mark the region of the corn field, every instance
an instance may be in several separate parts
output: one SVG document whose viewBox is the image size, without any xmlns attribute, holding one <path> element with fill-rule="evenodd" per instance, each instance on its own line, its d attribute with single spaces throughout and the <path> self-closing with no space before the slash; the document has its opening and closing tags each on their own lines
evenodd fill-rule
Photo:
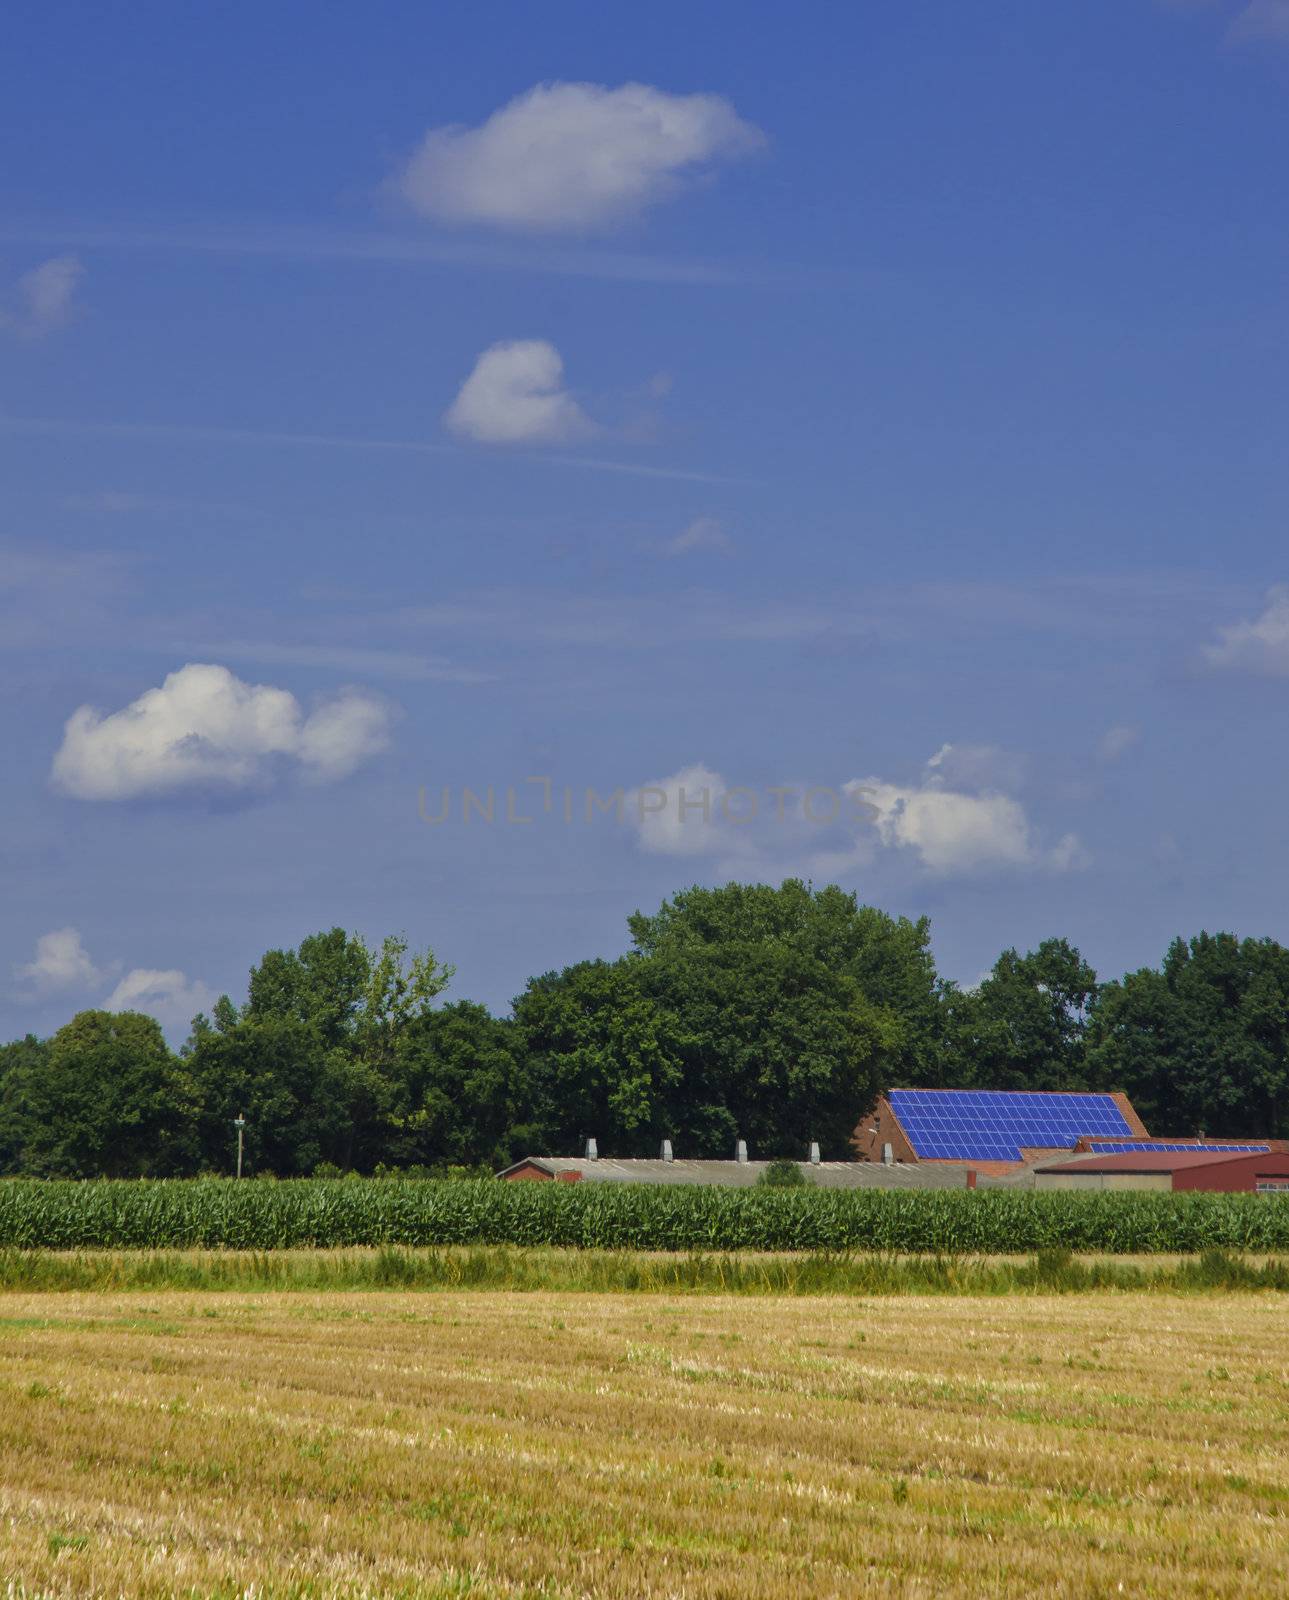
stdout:
<svg viewBox="0 0 1289 1600">
<path fill-rule="evenodd" d="M 266 1250 L 296 1247 L 496 1245 L 679 1251 L 886 1251 L 1007 1254 L 1049 1249 L 1127 1253 L 1289 1249 L 1289 1200 L 1247 1194 L 1041 1193 L 1030 1191 L 865 1191 L 767 1190 L 544 1183 L 296 1180 L 281 1182 L 215 1180 L 0 1181 L 0 1247 L 27 1249 L 204 1248 Z"/>
</svg>

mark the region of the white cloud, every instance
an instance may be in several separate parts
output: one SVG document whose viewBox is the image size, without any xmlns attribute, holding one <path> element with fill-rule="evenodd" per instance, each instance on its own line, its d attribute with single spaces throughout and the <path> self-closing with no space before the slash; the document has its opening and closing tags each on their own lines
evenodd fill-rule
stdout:
<svg viewBox="0 0 1289 1600">
<path fill-rule="evenodd" d="M 390 713 L 381 702 L 351 689 L 305 716 L 295 696 L 283 689 L 244 683 L 221 665 L 188 664 L 123 709 L 107 716 L 89 706 L 81 706 L 69 719 L 51 772 L 54 785 L 67 795 L 86 800 L 121 800 L 198 788 L 239 789 L 268 782 L 290 763 L 308 779 L 326 783 L 346 776 L 387 745 Z"/>
<path fill-rule="evenodd" d="M 920 783 L 901 785 L 873 776 L 846 784 L 846 794 L 866 802 L 871 822 L 883 846 L 912 850 L 928 870 L 940 874 L 966 873 L 999 868 L 1040 867 L 1066 872 L 1086 863 L 1086 855 L 1075 834 L 1067 834 L 1049 851 L 1044 850 L 1021 802 L 991 785 L 982 756 L 999 754 L 988 747 L 962 747 L 973 759 L 955 762 L 950 754 L 960 747 L 944 746 L 930 762 Z"/>
<path fill-rule="evenodd" d="M 1289 43 L 1289 0 L 1253 0 L 1239 15 L 1232 26 L 1232 35 L 1236 38 L 1281 40 Z"/>
<path fill-rule="evenodd" d="M 699 761 L 667 777 L 658 778 L 626 794 L 622 817 L 635 831 L 640 847 L 648 853 L 683 858 L 707 856 L 716 875 L 771 878 L 792 875 L 826 878 L 843 876 L 872 861 L 871 841 L 854 837 L 854 822 L 863 815 L 862 807 L 847 806 L 841 789 L 798 781 L 760 787 L 728 784 L 720 774 Z"/>
<path fill-rule="evenodd" d="M 1210 665 L 1222 669 L 1234 669 L 1267 676 L 1289 676 L 1289 586 L 1278 586 L 1269 591 L 1264 609 L 1258 617 L 1219 630 L 1219 642 L 1206 647 L 1205 655 Z"/>
<path fill-rule="evenodd" d="M 1018 787 L 1024 782 L 1029 763 L 1024 756 L 992 745 L 945 743 L 927 763 L 927 767 L 943 785 L 971 790 L 990 789 L 1008 790 Z"/>
<path fill-rule="evenodd" d="M 804 872 L 816 878 L 842 876 L 870 864 L 878 847 L 911 851 L 928 871 L 943 875 L 1018 868 L 1066 873 L 1086 866 L 1090 858 L 1076 835 L 1069 833 L 1050 846 L 1043 841 L 1020 801 L 997 786 L 997 774 L 1017 775 L 1024 759 L 991 746 L 945 746 L 928 762 L 919 782 L 901 785 L 872 776 L 835 787 L 800 781 L 758 788 L 728 785 L 719 773 L 699 762 L 626 793 L 620 817 L 634 829 L 641 849 L 660 856 L 716 858 L 719 871 L 738 873 Z"/>
<path fill-rule="evenodd" d="M 665 778 L 655 779 L 626 796 L 626 815 L 637 831 L 641 847 L 651 853 L 673 856 L 693 856 L 731 847 L 731 838 L 719 827 L 723 819 L 721 800 L 727 789 L 722 777 L 699 762 Z"/>
<path fill-rule="evenodd" d="M 1105 765 L 1113 764 L 1141 741 L 1141 729 L 1131 725 L 1116 725 L 1107 730 L 1098 746 L 1098 760 Z"/>
<path fill-rule="evenodd" d="M 717 163 L 760 148 L 765 135 L 739 117 L 726 99 L 712 94 L 675 95 L 644 84 L 630 83 L 614 89 L 592 83 L 555 83 L 538 85 L 502 107 L 478 127 L 452 125 L 430 130 L 393 185 L 406 202 L 421 214 L 452 223 L 474 223 L 531 230 L 588 230 L 631 216 L 672 195 L 684 181 Z"/>
<path fill-rule="evenodd" d="M 74 313 L 76 291 L 85 270 L 76 256 L 65 255 L 48 260 L 24 274 L 18 281 L 11 299 L 13 310 L 0 312 L 0 325 L 24 337 L 38 338 L 65 324 Z"/>
<path fill-rule="evenodd" d="M 38 938 L 33 961 L 15 968 L 17 977 L 33 986 L 42 995 L 69 990 L 82 990 L 95 987 L 103 981 L 104 975 L 95 965 L 85 949 L 79 931 L 71 926 L 46 933 Z"/>
<path fill-rule="evenodd" d="M 683 531 L 665 544 L 664 553 L 677 556 L 706 551 L 720 553 L 729 553 L 733 548 L 733 542 L 719 521 L 711 517 L 704 516 L 693 519 Z"/>
<path fill-rule="evenodd" d="M 184 1030 L 198 1013 L 209 1011 L 218 996 L 203 982 L 188 978 L 182 971 L 135 968 L 125 975 L 104 1003 L 104 1009 L 114 1012 L 135 1011 L 151 1015 L 167 1030 Z"/>
<path fill-rule="evenodd" d="M 544 444 L 568 442 L 595 433 L 595 425 L 563 387 L 563 359 L 552 344 L 538 339 L 496 343 L 481 354 L 444 418 L 447 427 L 459 436 L 487 444 Z"/>
</svg>

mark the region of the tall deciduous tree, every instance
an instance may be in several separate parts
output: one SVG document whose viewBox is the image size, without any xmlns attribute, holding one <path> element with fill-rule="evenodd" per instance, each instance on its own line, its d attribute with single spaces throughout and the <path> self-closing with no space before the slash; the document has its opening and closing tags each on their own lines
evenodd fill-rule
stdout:
<svg viewBox="0 0 1289 1600">
<path fill-rule="evenodd" d="M 405 939 L 388 936 L 374 952 L 358 937 L 338 927 L 304 938 L 297 950 L 269 950 L 251 971 L 246 1004 L 239 1010 L 224 996 L 214 1008 L 213 1023 L 200 1019 L 189 1048 L 193 1074 L 204 1090 L 203 1147 L 207 1161 L 222 1167 L 230 1117 L 246 1111 L 248 1156 L 256 1166 L 283 1174 L 309 1171 L 320 1161 L 366 1170 L 385 1158 L 398 1122 L 409 1114 L 401 1040 L 415 1023 L 425 1018 L 452 975 L 430 952 L 412 953 Z"/>
<path fill-rule="evenodd" d="M 1076 948 L 1063 939 L 1048 939 L 1023 956 L 1013 949 L 1004 951 L 977 990 L 953 995 L 949 1000 L 953 1086 L 1008 1090 L 1072 1090 L 1087 1086 L 1085 1042 L 1090 1010 L 1098 992 L 1097 976 Z"/>
<path fill-rule="evenodd" d="M 816 892 L 796 880 L 776 888 L 762 885 L 687 889 L 653 913 L 628 919 L 636 950 L 616 963 L 586 963 L 534 981 L 515 1004 L 516 1024 L 531 1056 L 553 1147 L 570 1150 L 589 1134 L 619 1154 L 650 1154 L 665 1135 L 693 1154 L 726 1155 L 741 1134 L 761 1153 L 802 1155 L 813 1138 L 841 1157 L 858 1117 L 891 1077 L 937 1070 L 939 998 L 924 925 L 893 921 L 833 887 Z"/>
<path fill-rule="evenodd" d="M 501 1167 L 530 1147 L 537 1134 L 531 1124 L 532 1108 L 531 1088 L 513 1022 L 492 1016 L 484 1006 L 462 1001 L 437 1008 L 411 1020 L 400 1037 L 398 1077 L 403 1096 L 392 1116 L 384 1161 L 400 1165 Z"/>
<path fill-rule="evenodd" d="M 1127 1090 L 1151 1132 L 1188 1136 L 1197 1132 L 1232 1137 L 1289 1137 L 1289 950 L 1270 939 L 1238 939 L 1230 933 L 1202 933 L 1188 942 L 1178 937 L 1168 949 L 1161 970 L 1142 969 L 1104 987 L 1091 1024 L 1090 1063 L 1100 1082 Z"/>
<path fill-rule="evenodd" d="M 33 1078 L 43 1071 L 49 1055 L 49 1043 L 29 1034 L 25 1038 L 0 1047 L 0 1173 L 13 1174 L 23 1170 L 27 1144 L 32 1130 L 31 1086 Z"/>
<path fill-rule="evenodd" d="M 25 1077 L 23 1118 L 26 1132 L 22 1163 L 26 1171 L 49 1176 L 167 1176 L 189 1172 L 195 1164 L 198 1098 L 186 1065 L 171 1052 L 155 1019 L 141 1014 L 88 1011 L 79 1014 L 54 1035 L 43 1057 Z"/>
</svg>

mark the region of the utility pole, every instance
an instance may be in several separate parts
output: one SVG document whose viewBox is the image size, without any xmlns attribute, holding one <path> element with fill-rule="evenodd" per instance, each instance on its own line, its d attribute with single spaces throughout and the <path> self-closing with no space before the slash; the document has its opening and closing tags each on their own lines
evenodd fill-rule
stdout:
<svg viewBox="0 0 1289 1600">
<path fill-rule="evenodd" d="M 239 1113 L 238 1117 L 233 1120 L 233 1125 L 237 1130 L 237 1178 L 240 1179 L 243 1175 L 244 1131 L 247 1125 L 244 1113 Z"/>
</svg>

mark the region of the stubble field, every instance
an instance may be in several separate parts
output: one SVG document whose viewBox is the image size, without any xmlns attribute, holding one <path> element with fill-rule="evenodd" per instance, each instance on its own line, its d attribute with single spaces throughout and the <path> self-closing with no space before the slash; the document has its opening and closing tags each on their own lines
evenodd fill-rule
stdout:
<svg viewBox="0 0 1289 1600">
<path fill-rule="evenodd" d="M 7 1294 L 0 1303 L 0 1564 L 10 1596 L 419 1596 L 792 1597 L 845 1595 L 1236 1596 L 1283 1593 L 1289 1526 L 1289 1311 L 1279 1294 L 800 1298 L 467 1292 Z"/>
</svg>

